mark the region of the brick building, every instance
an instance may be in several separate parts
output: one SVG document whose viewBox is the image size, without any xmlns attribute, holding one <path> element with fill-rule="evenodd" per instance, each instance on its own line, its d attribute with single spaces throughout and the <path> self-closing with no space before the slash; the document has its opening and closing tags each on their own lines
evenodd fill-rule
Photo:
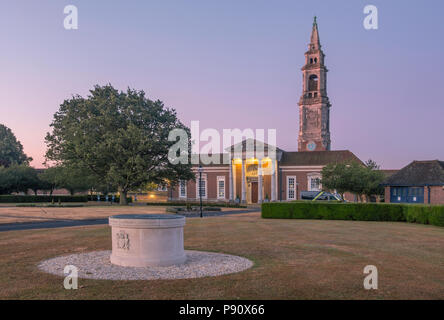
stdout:
<svg viewBox="0 0 444 320">
<path fill-rule="evenodd" d="M 234 201 L 238 199 L 243 203 L 260 203 L 267 199 L 271 201 L 288 201 L 300 199 L 301 191 L 321 191 L 321 171 L 324 166 L 330 163 L 337 163 L 345 161 L 356 161 L 362 163 L 353 153 L 347 150 L 331 151 L 319 151 L 287 152 L 256 140 L 244 140 L 241 144 L 242 150 L 246 150 L 247 143 L 254 145 L 253 154 L 243 151 L 237 155 L 235 150 L 238 145 L 233 146 L 224 154 L 211 155 L 218 160 L 208 165 L 201 164 L 202 169 L 201 186 L 203 201 Z M 199 199 L 199 165 L 194 165 L 193 170 L 196 177 L 195 181 L 180 181 L 178 185 L 169 191 L 169 200 L 178 201 L 195 201 Z M 353 202 L 354 198 L 347 194 L 346 199 Z M 276 157 L 270 156 L 275 153 Z"/>
<path fill-rule="evenodd" d="M 216 160 L 209 164 L 201 163 L 202 169 L 202 178 L 201 182 L 202 198 L 206 201 L 233 201 L 237 199 L 244 203 L 259 203 L 265 200 L 276 201 L 286 201 L 299 199 L 301 191 L 314 191 L 321 190 L 321 170 L 326 164 L 347 161 L 357 161 L 362 163 L 353 153 L 347 150 L 337 151 L 330 151 L 330 109 L 331 105 L 327 93 L 327 69 L 325 65 L 325 56 L 321 48 L 318 27 L 315 17 L 312 28 L 311 38 L 305 57 L 305 64 L 302 69 L 303 79 L 303 89 L 299 104 L 299 110 L 300 120 L 298 142 L 298 152 L 289 152 L 256 140 L 246 140 L 227 149 L 225 154 L 211 155 Z M 169 190 L 169 200 L 199 200 L 199 185 L 194 181 L 181 181 L 174 189 Z M 194 165 L 193 169 L 196 175 L 196 181 L 199 181 L 198 165 Z M 355 200 L 349 194 L 346 200 Z M 246 148 L 250 144 L 251 148 Z"/>
<path fill-rule="evenodd" d="M 384 183 L 385 189 L 385 201 L 393 203 L 416 203 L 439 204 L 444 204 L 444 161 L 434 160 L 429 161 L 414 161 L 386 179 Z"/>
</svg>

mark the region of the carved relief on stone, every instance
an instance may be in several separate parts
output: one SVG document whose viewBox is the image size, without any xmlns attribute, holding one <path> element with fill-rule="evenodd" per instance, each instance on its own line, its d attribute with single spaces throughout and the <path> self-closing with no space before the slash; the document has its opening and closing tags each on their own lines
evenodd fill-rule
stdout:
<svg viewBox="0 0 444 320">
<path fill-rule="evenodd" d="M 129 250 L 130 246 L 130 243 L 129 236 L 126 232 L 122 231 L 120 231 L 120 232 L 116 234 L 117 243 L 117 247 L 118 249 Z"/>
<path fill-rule="evenodd" d="M 306 109 L 306 118 L 307 128 L 310 129 L 316 129 L 320 127 L 320 118 L 318 113 L 317 110 L 312 110 L 308 109 L 307 111 Z"/>
</svg>

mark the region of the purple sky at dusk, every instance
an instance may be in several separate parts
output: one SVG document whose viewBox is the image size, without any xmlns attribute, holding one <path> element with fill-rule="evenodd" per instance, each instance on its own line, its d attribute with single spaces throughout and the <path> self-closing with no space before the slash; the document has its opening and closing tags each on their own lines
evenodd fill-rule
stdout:
<svg viewBox="0 0 444 320">
<path fill-rule="evenodd" d="M 110 83 L 120 89 L 132 88 L 144 90 L 151 99 L 160 99 L 168 106 L 176 109 L 181 120 L 189 126 L 191 120 L 200 120 L 200 129 L 249 128 L 276 128 L 278 146 L 287 151 L 297 151 L 298 120 L 298 103 L 302 89 L 302 66 L 310 35 L 313 17 L 317 14 L 321 40 L 328 70 L 328 93 L 331 103 L 331 128 L 332 150 L 349 149 L 364 161 L 371 158 L 387 169 L 403 167 L 413 160 L 444 159 L 444 110 L 442 95 L 444 80 L 443 1 L 328 0 L 322 1 L 269 0 L 171 1 L 105 1 L 3 0 L 0 5 L 0 122 L 10 128 L 22 143 L 26 153 L 34 158 L 32 166 L 41 167 L 46 148 L 44 138 L 54 114 L 62 102 L 73 94 L 87 95 L 93 85 Z M 79 29 L 68 31 L 63 28 L 63 7 L 69 4 L 77 5 L 79 12 Z M 376 5 L 379 11 L 379 29 L 370 31 L 363 28 L 363 8 L 368 4 Z"/>
</svg>

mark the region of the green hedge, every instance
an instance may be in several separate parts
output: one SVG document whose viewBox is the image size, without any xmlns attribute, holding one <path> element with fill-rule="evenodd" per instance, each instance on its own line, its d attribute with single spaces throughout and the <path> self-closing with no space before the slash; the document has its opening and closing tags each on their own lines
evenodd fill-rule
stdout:
<svg viewBox="0 0 444 320">
<path fill-rule="evenodd" d="M 444 226 L 444 206 L 417 205 L 403 204 L 360 203 L 336 203 L 314 202 L 308 202 L 262 203 L 262 218 L 293 219 L 315 219 L 338 220 L 377 221 L 405 221 L 440 226 Z"/>
<path fill-rule="evenodd" d="M 52 195 L 54 196 L 46 195 L 36 195 L 38 196 L 32 195 L 0 195 L 0 203 L 41 203 L 46 202 L 44 203 L 53 202 L 87 202 L 89 198 L 85 195 L 77 196 L 64 196 Z"/>
<path fill-rule="evenodd" d="M 200 206 L 200 202 L 196 202 L 176 201 L 170 201 L 166 202 L 147 202 L 146 204 L 150 206 Z M 219 207 L 238 208 L 247 208 L 247 206 L 239 204 L 227 202 L 204 202 L 203 201 L 202 206 L 207 207 Z"/>
</svg>

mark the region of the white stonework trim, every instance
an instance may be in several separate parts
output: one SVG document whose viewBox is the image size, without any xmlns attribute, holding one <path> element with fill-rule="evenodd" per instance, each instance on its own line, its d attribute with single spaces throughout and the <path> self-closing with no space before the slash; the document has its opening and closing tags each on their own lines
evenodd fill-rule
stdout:
<svg viewBox="0 0 444 320">
<path fill-rule="evenodd" d="M 208 167 L 202 166 L 202 167 L 206 172 L 209 171 L 224 171 L 228 172 L 229 170 L 229 165 L 228 165 L 224 167 Z M 196 172 L 198 171 L 198 168 L 193 167 L 192 170 Z"/>
<path fill-rule="evenodd" d="M 216 183 L 217 181 L 217 199 L 225 199 L 226 197 L 226 189 L 225 176 L 217 176 Z M 220 193 L 219 182 L 222 181 L 224 182 L 224 191 L 223 196 L 220 196 Z"/>
<path fill-rule="evenodd" d="M 324 165 L 320 166 L 280 166 L 280 168 L 285 169 L 291 169 L 308 170 L 316 170 L 318 169 L 323 170 L 321 169 L 325 167 Z"/>
<path fill-rule="evenodd" d="M 297 190 L 296 187 L 297 183 L 296 176 L 287 176 L 286 179 L 286 200 L 296 200 L 297 196 L 296 191 Z M 290 198 L 289 191 L 290 191 L 289 184 L 289 179 L 294 179 L 294 188 L 293 186 L 294 193 L 294 197 L 292 198 Z"/>
</svg>

